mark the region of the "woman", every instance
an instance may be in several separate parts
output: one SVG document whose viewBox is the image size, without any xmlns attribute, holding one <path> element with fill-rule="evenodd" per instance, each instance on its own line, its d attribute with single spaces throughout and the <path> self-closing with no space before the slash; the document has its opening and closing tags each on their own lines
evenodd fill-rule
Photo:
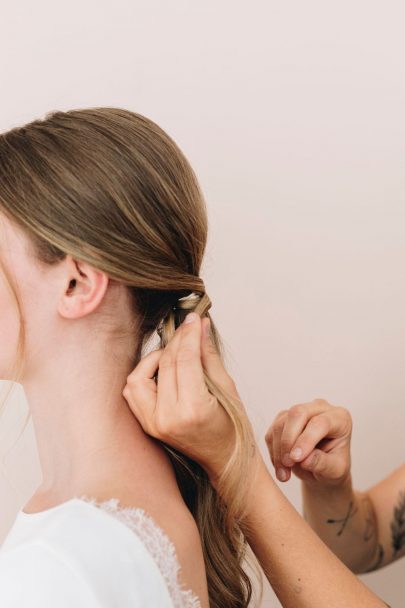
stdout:
<svg viewBox="0 0 405 608">
<path fill-rule="evenodd" d="M 252 593 L 251 579 L 242 567 L 247 542 L 237 522 L 245 495 L 242 479 L 247 477 L 246 456 L 252 442 L 250 427 L 235 405 L 209 377 L 210 390 L 230 414 L 239 441 L 236 457 L 229 474 L 221 479 L 227 505 L 220 499 L 201 465 L 145 433 L 122 395 L 127 376 L 158 336 L 165 345 L 195 302 L 189 292 L 206 292 L 199 274 L 207 239 L 206 207 L 193 170 L 174 141 L 152 120 L 124 109 L 103 107 L 48 113 L 46 117 L 0 135 L 0 319 L 1 329 L 0 378 L 22 383 L 33 419 L 43 481 L 20 511 L 0 550 L 0 607 L 82 608 L 151 606 L 172 608 L 247 607 Z M 197 300 L 202 315 L 212 306 L 207 294 Z"/>
<path fill-rule="evenodd" d="M 147 354 L 129 376 L 123 394 L 146 432 L 153 436 L 169 443 L 201 463 L 208 473 L 213 485 L 221 493 L 221 480 L 231 458 L 235 443 L 234 429 L 229 417 L 209 391 L 205 381 L 207 374 L 240 404 L 240 412 L 244 411 L 235 384 L 226 371 L 210 334 L 210 318 L 201 320 L 198 314 L 192 313 L 191 322 L 178 328 L 171 342 L 166 347 Z M 245 519 L 241 524 L 251 545 L 284 608 L 316 608 L 350 606 L 358 608 L 376 608 L 387 605 L 374 594 L 330 551 L 289 502 L 271 477 L 256 445 L 250 456 L 251 490 L 246 499 Z M 285 445 L 291 448 L 303 425 L 304 412 L 300 410 L 299 427 L 296 416 L 291 417 L 296 421 L 283 440 L 288 439 Z M 307 434 L 300 442 L 308 461 L 311 439 Z M 275 462 L 279 464 L 280 449 L 275 448 Z M 158 368 L 159 372 L 157 384 L 153 381 Z M 319 424 L 311 428 L 319 433 Z M 340 475 L 346 473 L 340 466 Z M 271 430 L 266 438 L 273 436 Z M 310 473 L 310 464 L 307 471 L 307 477 Z M 335 474 L 336 489 L 338 479 Z M 320 410 L 318 402 L 315 409 Z"/>
</svg>

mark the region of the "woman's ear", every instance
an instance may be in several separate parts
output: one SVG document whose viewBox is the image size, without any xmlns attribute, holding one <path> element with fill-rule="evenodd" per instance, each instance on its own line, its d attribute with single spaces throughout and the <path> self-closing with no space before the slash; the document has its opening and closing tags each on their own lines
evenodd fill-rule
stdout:
<svg viewBox="0 0 405 608">
<path fill-rule="evenodd" d="M 95 311 L 100 304 L 107 290 L 109 282 L 109 277 L 105 272 L 97 269 L 85 262 L 73 258 L 68 254 L 63 261 L 63 270 L 61 274 L 61 286 L 62 292 L 59 300 L 58 311 L 64 318 L 80 318 Z"/>
</svg>

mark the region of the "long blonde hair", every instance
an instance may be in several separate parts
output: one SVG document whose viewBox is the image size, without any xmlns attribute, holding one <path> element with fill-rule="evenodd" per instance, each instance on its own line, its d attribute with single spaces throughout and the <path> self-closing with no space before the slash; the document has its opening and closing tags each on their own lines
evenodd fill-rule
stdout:
<svg viewBox="0 0 405 608">
<path fill-rule="evenodd" d="M 188 310 L 172 308 L 178 299 L 194 292 L 203 294 L 194 309 L 202 316 L 210 316 L 212 339 L 224 361 L 223 345 L 210 313 L 211 302 L 199 273 L 206 245 L 208 226 L 206 205 L 195 174 L 184 155 L 171 137 L 150 119 L 125 109 L 110 107 L 98 107 L 46 113 L 44 117 L 0 134 L 0 210 L 29 235 L 36 258 L 42 263 L 52 265 L 64 259 L 67 254 L 91 264 L 128 287 L 138 324 L 139 340 L 133 355 L 133 366 L 138 363 L 142 355 L 142 349 L 159 327 L 161 346 L 165 346 Z M 232 457 L 218 482 L 221 493 L 214 490 L 204 470 L 194 461 L 162 442 L 170 457 L 182 495 L 199 528 L 205 563 L 211 608 L 246 608 L 249 604 L 254 590 L 250 577 L 243 567 L 244 558 L 254 567 L 262 584 L 261 575 L 246 540 L 243 516 L 249 477 L 248 468 L 253 432 L 237 401 L 218 386 L 205 374 L 207 385 L 231 417 L 236 431 L 237 443 Z M 16 288 L 2 265 L 20 315 L 19 339 L 13 380 L 18 383 L 22 376 L 25 335 L 21 308 Z"/>
</svg>

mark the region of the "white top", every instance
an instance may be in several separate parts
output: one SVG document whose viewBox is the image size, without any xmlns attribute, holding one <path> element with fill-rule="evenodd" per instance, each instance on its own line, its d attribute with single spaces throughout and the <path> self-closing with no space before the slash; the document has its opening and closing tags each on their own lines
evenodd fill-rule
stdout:
<svg viewBox="0 0 405 608">
<path fill-rule="evenodd" d="M 36 513 L 26 513 L 20 510 L 0 549 L 0 608 L 152 608 L 202 608 L 199 599 L 192 591 L 183 589 L 178 579 L 180 567 L 173 543 L 165 533 L 143 509 L 119 506 L 119 500 L 115 498 L 101 502 L 85 496 L 73 498 L 52 508 Z"/>
</svg>

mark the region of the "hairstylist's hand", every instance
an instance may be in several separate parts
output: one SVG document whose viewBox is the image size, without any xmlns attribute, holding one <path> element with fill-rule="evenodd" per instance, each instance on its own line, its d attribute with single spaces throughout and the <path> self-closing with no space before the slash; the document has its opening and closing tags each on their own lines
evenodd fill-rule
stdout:
<svg viewBox="0 0 405 608">
<path fill-rule="evenodd" d="M 233 380 L 226 371 L 215 346 L 209 334 L 210 321 L 208 317 L 202 318 L 193 312 L 192 323 L 184 322 L 177 328 L 173 337 L 164 349 L 153 350 L 143 358 L 127 378 L 127 383 L 122 393 L 146 433 L 164 442 L 185 454 L 203 467 L 212 481 L 216 480 L 227 463 L 234 447 L 235 433 L 231 419 L 225 410 L 208 390 L 203 373 L 203 368 L 215 383 L 239 401 L 242 415 L 247 416 Z M 159 368 L 157 384 L 153 377 Z"/>
<path fill-rule="evenodd" d="M 322 399 L 316 399 L 311 402 L 294 405 L 290 409 L 279 412 L 266 434 L 265 438 L 276 473 L 277 478 L 281 481 L 288 481 L 292 472 L 303 481 L 321 483 L 325 485 L 338 485 L 350 475 L 351 464 L 350 451 L 350 444 L 352 429 L 352 419 L 349 411 L 344 407 L 332 405 Z"/>
</svg>

